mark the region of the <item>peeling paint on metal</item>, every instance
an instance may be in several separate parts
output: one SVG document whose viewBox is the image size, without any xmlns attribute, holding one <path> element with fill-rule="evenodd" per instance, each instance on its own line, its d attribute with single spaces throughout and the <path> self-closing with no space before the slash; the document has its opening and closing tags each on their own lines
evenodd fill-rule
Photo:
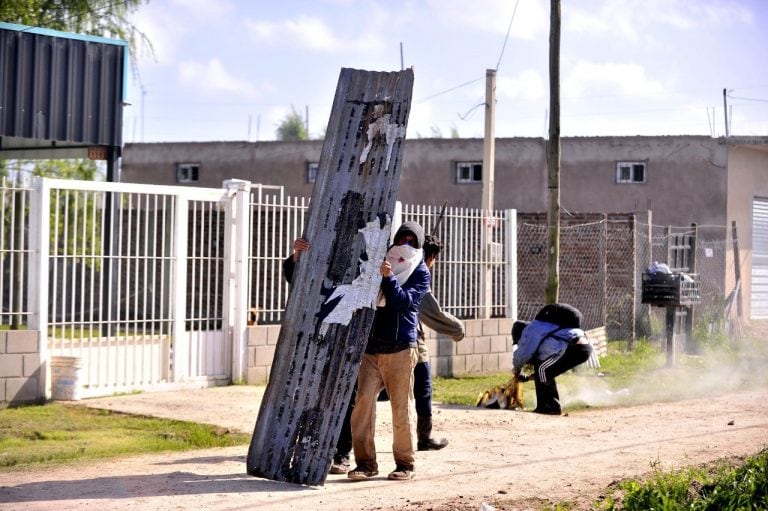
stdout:
<svg viewBox="0 0 768 511">
<path fill-rule="evenodd" d="M 338 286 L 327 299 L 326 303 L 341 298 L 334 308 L 323 320 L 321 325 L 320 334 L 324 336 L 331 323 L 348 325 L 354 312 L 365 307 L 373 308 L 375 306 L 381 281 L 380 266 L 385 257 L 389 242 L 391 227 L 391 219 L 388 214 L 384 225 L 377 219 L 367 223 L 365 227 L 357 231 L 364 235 L 367 256 L 365 260 L 360 259 L 360 273 L 351 283 Z"/>
<path fill-rule="evenodd" d="M 392 152 L 395 141 L 399 138 L 404 138 L 406 134 L 406 128 L 396 123 L 390 123 L 391 114 L 385 114 L 381 115 L 378 110 L 381 105 L 376 105 L 376 113 L 380 115 L 376 120 L 368 126 L 367 135 L 368 141 L 360 156 L 360 163 L 366 162 L 374 139 L 377 137 L 384 137 L 387 147 L 386 160 L 384 166 L 385 169 L 389 167 Z"/>
</svg>

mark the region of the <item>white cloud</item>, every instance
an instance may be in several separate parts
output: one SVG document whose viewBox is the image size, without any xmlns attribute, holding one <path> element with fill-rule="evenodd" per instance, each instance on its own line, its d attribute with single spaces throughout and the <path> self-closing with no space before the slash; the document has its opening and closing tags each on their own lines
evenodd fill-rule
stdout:
<svg viewBox="0 0 768 511">
<path fill-rule="evenodd" d="M 548 94 L 548 82 L 537 70 L 524 70 L 511 77 L 501 76 L 497 77 L 496 90 L 497 97 L 503 97 L 506 99 L 517 99 L 528 100 L 539 99 Z"/>
<path fill-rule="evenodd" d="M 285 19 L 278 21 L 260 21 L 246 20 L 245 25 L 249 32 L 252 39 L 257 42 L 299 47 L 321 52 L 328 52 L 342 50 L 369 51 L 381 47 L 383 43 L 380 37 L 374 31 L 364 31 L 358 37 L 351 39 L 346 39 L 338 37 L 327 23 L 320 18 L 301 15 L 293 19 Z"/>
<path fill-rule="evenodd" d="M 604 0 L 602 4 L 590 3 L 590 10 L 566 4 L 563 8 L 563 29 L 580 33 L 596 35 L 608 35 L 629 40 L 639 40 L 644 38 L 645 34 L 656 29 L 667 27 L 682 30 L 694 30 L 734 24 L 752 24 L 753 13 L 742 4 L 736 2 L 706 1 L 698 0 L 694 2 L 679 0 Z"/>
<path fill-rule="evenodd" d="M 660 82 L 647 77 L 643 66 L 630 63 L 597 63 L 580 60 L 566 73 L 562 83 L 562 96 L 573 98 L 609 96 L 634 96 L 639 97 L 657 95 L 665 91 L 664 85 Z"/>
<path fill-rule="evenodd" d="M 216 19 L 220 19 L 235 11 L 235 7 L 231 2 L 224 0 L 173 0 L 172 3 L 176 6 L 174 10 L 177 12 L 183 12 L 185 16 L 190 16 L 210 21 Z"/>
<path fill-rule="evenodd" d="M 178 54 L 185 50 L 185 37 L 193 36 L 201 30 L 214 31 L 214 24 L 224 24 L 229 23 L 228 18 L 234 10 L 234 6 L 226 0 L 172 0 L 168 2 L 150 2 L 140 8 L 131 16 L 130 21 L 150 40 L 154 56 L 146 49 L 140 49 L 139 56 L 139 65 L 169 65 L 178 59 Z"/>
<path fill-rule="evenodd" d="M 429 0 L 428 4 L 433 11 L 436 18 L 442 20 L 449 27 L 458 27 L 505 35 L 512 19 L 512 24 L 509 37 L 531 40 L 547 34 L 549 29 L 549 3 L 542 0 L 474 0 L 469 6 L 467 0 Z"/>
<path fill-rule="evenodd" d="M 240 80 L 227 71 L 221 61 L 215 58 L 205 62 L 185 61 L 180 63 L 178 67 L 178 77 L 182 83 L 210 93 L 226 93 L 241 97 L 252 98 L 260 95 L 258 90 L 246 80 Z"/>
<path fill-rule="evenodd" d="M 167 64 L 173 60 L 181 40 L 186 32 L 184 25 L 178 22 L 169 24 L 170 14 L 164 8 L 156 8 L 151 4 L 139 10 L 131 16 L 131 22 L 151 41 L 152 52 L 147 48 L 139 48 L 137 57 L 140 65 Z"/>
</svg>

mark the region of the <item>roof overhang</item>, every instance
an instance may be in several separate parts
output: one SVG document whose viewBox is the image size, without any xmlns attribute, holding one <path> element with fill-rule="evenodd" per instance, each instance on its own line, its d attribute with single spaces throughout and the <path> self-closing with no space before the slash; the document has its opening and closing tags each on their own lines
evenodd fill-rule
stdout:
<svg viewBox="0 0 768 511">
<path fill-rule="evenodd" d="M 0 22 L 0 159 L 79 158 L 105 159 L 119 156 L 122 143 L 122 112 L 126 90 L 128 45 L 123 41 Z"/>
</svg>

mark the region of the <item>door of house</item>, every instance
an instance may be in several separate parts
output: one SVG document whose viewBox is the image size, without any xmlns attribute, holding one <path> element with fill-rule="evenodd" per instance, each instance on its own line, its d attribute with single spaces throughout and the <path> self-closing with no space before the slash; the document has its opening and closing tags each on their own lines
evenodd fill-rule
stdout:
<svg viewBox="0 0 768 511">
<path fill-rule="evenodd" d="M 768 319 L 768 198 L 754 198 L 752 212 L 752 253 L 750 315 L 751 319 Z"/>
</svg>

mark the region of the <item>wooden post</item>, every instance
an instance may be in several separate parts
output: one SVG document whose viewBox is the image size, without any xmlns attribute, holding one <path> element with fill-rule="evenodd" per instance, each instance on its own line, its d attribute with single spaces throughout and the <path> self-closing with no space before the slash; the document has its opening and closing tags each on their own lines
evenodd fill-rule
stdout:
<svg viewBox="0 0 768 511">
<path fill-rule="evenodd" d="M 742 321 L 743 311 L 742 298 L 740 282 L 741 280 L 741 275 L 740 260 L 738 240 L 737 232 L 736 221 L 732 221 L 732 239 L 735 275 L 736 284 L 738 285 L 736 298 L 737 310 L 737 317 L 738 321 Z"/>
<path fill-rule="evenodd" d="M 371 326 L 381 279 L 379 267 L 389 245 L 391 216 L 394 211 L 413 84 L 413 70 L 389 73 L 342 69 L 320 158 L 317 182 L 313 192 L 304 235 L 312 247 L 298 260 L 277 344 L 268 385 L 261 404 L 246 462 L 248 474 L 275 480 L 311 485 L 324 484 Z"/>
<path fill-rule="evenodd" d="M 686 332 L 685 343 L 685 354 L 697 354 L 699 350 L 697 342 L 693 335 L 694 315 L 694 305 L 686 306 L 685 328 Z M 688 269 L 689 273 L 696 274 L 696 261 L 697 241 L 698 233 L 697 224 L 693 223 L 691 225 L 692 233 L 689 239 L 689 246 Z"/>
<path fill-rule="evenodd" d="M 549 304 L 558 302 L 559 296 L 560 213 L 560 97 L 560 83 L 559 79 L 561 12 L 560 0 L 550 0 L 549 72 L 550 76 L 550 101 L 549 138 L 547 146 L 548 190 L 547 198 L 548 204 L 547 224 L 548 228 L 547 257 L 547 276 L 545 292 L 545 303 Z"/>
</svg>

